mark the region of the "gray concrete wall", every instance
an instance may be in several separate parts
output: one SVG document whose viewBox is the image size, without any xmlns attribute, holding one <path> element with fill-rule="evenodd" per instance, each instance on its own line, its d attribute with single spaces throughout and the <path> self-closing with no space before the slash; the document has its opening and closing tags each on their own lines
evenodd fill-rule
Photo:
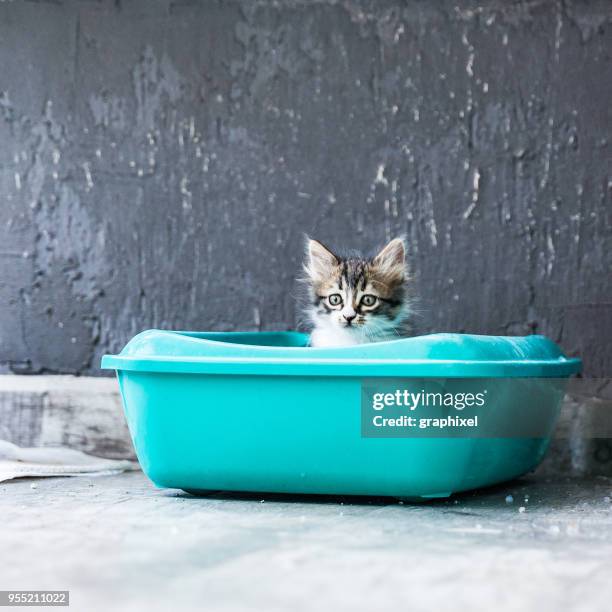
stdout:
<svg viewBox="0 0 612 612">
<path fill-rule="evenodd" d="M 147 327 L 202 329 L 283 329 L 295 326 L 293 283 L 301 255 L 303 231 L 334 244 L 369 247 L 401 232 L 407 235 L 420 305 L 415 329 L 505 334 L 545 333 L 585 360 L 587 375 L 609 376 L 611 363 L 612 303 L 612 164 L 612 6 L 607 2 L 304 1 L 105 1 L 1 2 L 0 6 L 0 366 L 5 372 L 97 374 L 100 355 L 118 350 L 134 334 Z"/>
</svg>

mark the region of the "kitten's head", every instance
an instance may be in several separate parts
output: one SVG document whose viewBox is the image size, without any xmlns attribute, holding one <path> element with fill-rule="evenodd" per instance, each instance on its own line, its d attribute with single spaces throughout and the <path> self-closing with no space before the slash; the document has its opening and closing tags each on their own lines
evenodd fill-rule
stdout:
<svg viewBox="0 0 612 612">
<path fill-rule="evenodd" d="M 405 245 L 403 239 L 397 238 L 390 242 L 373 257 L 368 258 L 357 255 L 339 256 L 317 240 L 308 239 L 305 265 L 306 279 L 310 290 L 311 306 L 307 311 L 313 326 L 336 330 L 340 329 L 362 337 L 362 341 L 367 342 L 397 336 L 408 315 L 408 299 L 406 284 L 408 276 L 405 258 Z"/>
</svg>

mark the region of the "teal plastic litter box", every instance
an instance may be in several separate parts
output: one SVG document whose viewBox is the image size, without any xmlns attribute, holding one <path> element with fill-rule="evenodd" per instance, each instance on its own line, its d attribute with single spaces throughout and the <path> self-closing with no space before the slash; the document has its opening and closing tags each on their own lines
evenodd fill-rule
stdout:
<svg viewBox="0 0 612 612">
<path fill-rule="evenodd" d="M 456 334 L 437 334 L 341 348 L 308 348 L 308 336 L 297 332 L 176 332 L 149 330 L 134 337 L 118 355 L 104 355 L 101 367 L 116 370 L 129 429 L 142 469 L 156 485 L 200 492 L 214 490 L 308 494 L 372 495 L 408 498 L 434 498 L 515 478 L 535 468 L 546 453 L 563 394 L 563 380 L 580 370 L 580 359 L 565 358 L 558 346 L 543 336 L 499 337 Z M 487 414 L 496 436 L 369 437 L 363 433 L 363 389 L 388 385 L 390 381 L 417 381 L 417 385 L 457 389 L 457 385 L 490 389 Z M 540 429 L 532 437 L 512 434 L 513 415 L 518 411 L 540 421 Z M 438 416 L 454 409 L 441 407 Z"/>
</svg>

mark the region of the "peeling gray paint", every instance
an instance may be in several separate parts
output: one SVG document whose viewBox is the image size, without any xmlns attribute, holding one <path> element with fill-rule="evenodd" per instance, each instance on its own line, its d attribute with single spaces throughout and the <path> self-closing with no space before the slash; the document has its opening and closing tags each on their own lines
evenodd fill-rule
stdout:
<svg viewBox="0 0 612 612">
<path fill-rule="evenodd" d="M 99 1 L 0 3 L 0 350 L 0 363 L 6 371 L 97 374 L 100 355 L 119 350 L 132 335 L 147 327 L 202 329 L 283 329 L 295 326 L 293 280 L 300 266 L 302 232 L 348 246 L 373 245 L 401 232 L 407 235 L 420 303 L 416 331 L 446 330 L 499 334 L 545 333 L 587 360 L 587 375 L 610 376 L 612 317 L 612 187 L 610 141 L 612 134 L 612 10 L 608 2 L 503 2 L 331 1 Z"/>
</svg>

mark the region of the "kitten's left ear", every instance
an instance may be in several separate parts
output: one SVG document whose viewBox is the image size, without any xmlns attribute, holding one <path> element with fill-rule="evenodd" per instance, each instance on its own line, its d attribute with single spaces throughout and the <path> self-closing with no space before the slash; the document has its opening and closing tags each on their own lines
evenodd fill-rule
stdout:
<svg viewBox="0 0 612 612">
<path fill-rule="evenodd" d="M 318 280 L 328 278 L 331 274 L 334 267 L 338 265 L 339 261 L 335 254 L 327 247 L 318 241 L 307 237 L 307 262 L 305 266 L 305 270 L 312 280 Z"/>
<path fill-rule="evenodd" d="M 405 243 L 403 238 L 395 238 L 388 243 L 373 259 L 373 263 L 380 271 L 383 275 L 396 282 L 400 282 L 404 280 L 406 273 L 405 251 L 406 251 Z"/>
</svg>

